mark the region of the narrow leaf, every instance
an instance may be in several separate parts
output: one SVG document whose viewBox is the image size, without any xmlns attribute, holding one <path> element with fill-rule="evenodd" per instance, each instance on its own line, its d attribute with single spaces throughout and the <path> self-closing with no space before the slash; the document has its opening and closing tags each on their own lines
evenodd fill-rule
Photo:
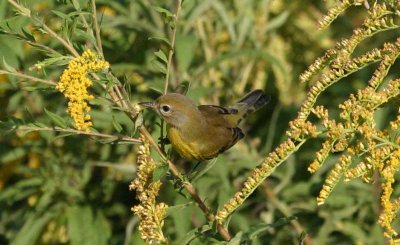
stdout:
<svg viewBox="0 0 400 245">
<path fill-rule="evenodd" d="M 10 65 L 5 61 L 5 57 L 3 55 L 3 64 L 5 69 L 10 72 L 15 73 L 17 72 L 15 68 Z"/>
<path fill-rule="evenodd" d="M 115 116 L 112 116 L 112 123 L 114 127 L 118 133 L 121 133 L 123 129 L 121 125 L 115 118 Z"/>
<path fill-rule="evenodd" d="M 161 14 L 163 14 L 167 17 L 172 17 L 175 15 L 172 13 L 167 9 L 161 7 L 155 6 L 154 5 L 153 9 Z"/>
<path fill-rule="evenodd" d="M 155 55 L 167 64 L 168 62 L 168 60 L 166 56 L 162 50 L 158 50 L 157 52 L 154 52 Z"/>
<path fill-rule="evenodd" d="M 159 40 L 160 40 L 166 43 L 171 49 L 171 45 L 172 46 L 170 42 L 167 38 L 161 37 L 149 37 L 148 40 L 154 40 L 152 39 Z"/>
<path fill-rule="evenodd" d="M 47 115 L 55 124 L 56 125 L 62 128 L 67 128 L 67 124 L 64 119 L 60 116 L 45 109 L 44 110 Z"/>
</svg>

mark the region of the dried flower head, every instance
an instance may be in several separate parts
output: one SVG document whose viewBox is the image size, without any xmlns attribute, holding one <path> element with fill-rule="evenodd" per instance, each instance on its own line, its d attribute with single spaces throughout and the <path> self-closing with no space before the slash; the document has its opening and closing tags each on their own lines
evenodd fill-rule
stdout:
<svg viewBox="0 0 400 245">
<path fill-rule="evenodd" d="M 131 185 L 128 187 L 132 190 L 135 190 L 140 203 L 132 208 L 132 210 L 140 219 L 139 230 L 141 234 L 141 238 L 148 244 L 163 244 L 167 242 L 166 238 L 164 236 L 162 229 L 168 206 L 164 203 L 157 203 L 156 201 L 161 185 L 161 180 L 153 181 L 153 173 L 156 168 L 156 164 L 154 160 L 150 155 L 149 144 L 143 136 L 140 137 L 143 143 L 139 148 L 137 160 L 138 167 L 136 179 L 132 181 Z"/>
</svg>

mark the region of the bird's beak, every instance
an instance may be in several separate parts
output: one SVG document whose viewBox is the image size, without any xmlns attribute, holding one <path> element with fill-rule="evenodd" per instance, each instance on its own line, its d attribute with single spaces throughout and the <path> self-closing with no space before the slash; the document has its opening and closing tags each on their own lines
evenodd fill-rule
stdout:
<svg viewBox="0 0 400 245">
<path fill-rule="evenodd" d="M 153 102 L 142 102 L 138 103 L 139 105 L 144 107 L 154 109 L 155 107 L 155 103 Z"/>
</svg>

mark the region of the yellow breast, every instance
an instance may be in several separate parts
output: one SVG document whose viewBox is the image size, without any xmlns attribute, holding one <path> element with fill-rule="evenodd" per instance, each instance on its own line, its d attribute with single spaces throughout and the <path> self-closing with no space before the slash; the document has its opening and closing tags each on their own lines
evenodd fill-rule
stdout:
<svg viewBox="0 0 400 245">
<path fill-rule="evenodd" d="M 167 130 L 167 135 L 172 145 L 177 152 L 183 157 L 189 160 L 205 160 L 200 151 L 200 147 L 197 142 L 194 142 L 187 139 L 183 139 L 181 133 L 177 128 L 173 127 L 168 127 Z"/>
</svg>

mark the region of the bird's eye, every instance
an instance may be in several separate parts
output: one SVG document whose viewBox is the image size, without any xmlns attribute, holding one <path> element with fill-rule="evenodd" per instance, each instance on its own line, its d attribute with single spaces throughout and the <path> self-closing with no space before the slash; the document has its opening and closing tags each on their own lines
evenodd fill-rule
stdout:
<svg viewBox="0 0 400 245">
<path fill-rule="evenodd" d="M 162 105 L 164 106 L 161 106 L 161 111 L 165 113 L 170 112 L 171 109 L 170 106 L 166 105 Z"/>
</svg>

